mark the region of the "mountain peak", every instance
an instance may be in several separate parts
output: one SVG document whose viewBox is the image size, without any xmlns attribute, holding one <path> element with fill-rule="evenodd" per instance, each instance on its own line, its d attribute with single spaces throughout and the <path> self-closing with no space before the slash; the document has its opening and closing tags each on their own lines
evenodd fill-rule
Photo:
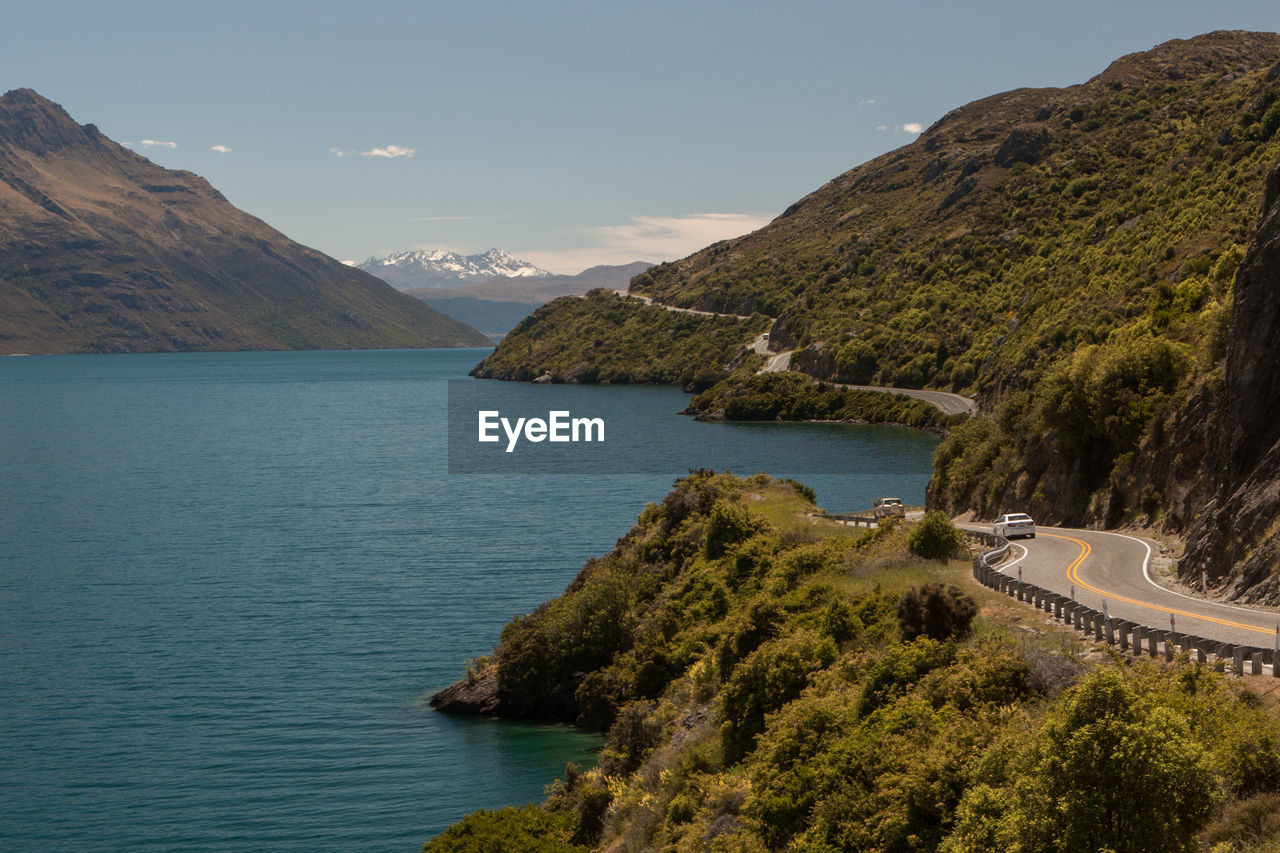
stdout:
<svg viewBox="0 0 1280 853">
<path fill-rule="evenodd" d="M 1207 33 L 1190 38 L 1169 40 L 1147 50 L 1126 55 L 1112 62 L 1105 70 L 1090 81 L 1108 85 L 1115 89 L 1136 88 L 1157 83 L 1167 83 L 1213 74 L 1240 76 L 1248 71 L 1273 62 L 1280 36 L 1274 33 L 1231 31 L 1222 30 Z"/>
<path fill-rule="evenodd" d="M 86 145 L 99 145 L 104 138 L 94 125 L 80 125 L 59 105 L 28 88 L 18 88 L 0 95 L 0 139 L 37 155 L 44 155 L 52 151 Z"/>
<path fill-rule="evenodd" d="M 544 278 L 552 275 L 548 272 L 514 257 L 504 250 L 494 247 L 483 253 L 464 256 L 447 250 L 419 250 L 396 253 L 382 258 L 372 257 L 357 266 L 402 289 L 436 289 L 457 287 L 498 277 L 519 278 Z"/>
<path fill-rule="evenodd" d="M 92 125 L 78 125 L 63 108 L 28 88 L 0 95 L 0 352 L 92 352 L 405 347 L 484 344 L 485 337 L 373 278 L 301 245 L 233 206 L 203 179 L 189 172 L 168 170 L 108 139 Z"/>
</svg>

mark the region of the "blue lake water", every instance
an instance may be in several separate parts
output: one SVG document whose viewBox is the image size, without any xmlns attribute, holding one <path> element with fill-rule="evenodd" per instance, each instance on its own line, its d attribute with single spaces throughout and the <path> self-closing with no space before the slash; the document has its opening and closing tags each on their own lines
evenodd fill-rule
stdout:
<svg viewBox="0 0 1280 853">
<path fill-rule="evenodd" d="M 459 677 L 464 660 L 489 652 L 505 621 L 560 593 L 587 557 L 608 551 L 648 500 L 661 500 L 675 475 L 447 474 L 446 396 L 483 350 L 31 357 L 0 359 L 0 843 L 5 849 L 413 851 L 450 822 L 477 808 L 534 801 L 570 759 L 589 764 L 596 739 L 566 728 L 447 717 L 424 708 L 424 696 Z M 642 470 L 677 446 L 744 474 L 762 470 L 807 481 L 831 511 L 866 507 L 881 492 L 922 503 L 935 438 L 905 429 L 826 425 L 701 424 L 676 414 L 688 399 L 674 388 L 528 386 L 487 383 L 546 407 L 575 407 L 634 423 L 653 441 L 613 446 L 646 462 L 619 461 L 619 471 Z"/>
</svg>

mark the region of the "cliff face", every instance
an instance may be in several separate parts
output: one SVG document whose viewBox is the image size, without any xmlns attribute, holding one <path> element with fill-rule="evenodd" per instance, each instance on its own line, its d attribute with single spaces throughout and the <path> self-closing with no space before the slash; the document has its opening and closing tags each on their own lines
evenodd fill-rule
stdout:
<svg viewBox="0 0 1280 853">
<path fill-rule="evenodd" d="M 1202 431 L 1208 448 L 1201 481 L 1191 492 L 1201 505 L 1187 508 L 1192 519 L 1183 571 L 1186 580 L 1194 580 L 1203 564 L 1216 581 L 1227 583 L 1229 596 L 1280 604 L 1280 437 L 1280 164 L 1268 177 L 1261 226 L 1237 274 L 1230 337 L 1226 356 L 1224 382 L 1215 410 L 1202 419 L 1188 418 L 1188 432 Z"/>
<path fill-rule="evenodd" d="M 165 169 L 103 136 L 93 125 L 78 125 L 62 108 L 30 90 L 19 89 L 0 96 L 0 353 L 109 352 L 196 350 L 485 346 L 485 337 L 369 275 L 294 242 L 257 219 L 233 207 L 218 191 L 193 173 Z"/>
</svg>

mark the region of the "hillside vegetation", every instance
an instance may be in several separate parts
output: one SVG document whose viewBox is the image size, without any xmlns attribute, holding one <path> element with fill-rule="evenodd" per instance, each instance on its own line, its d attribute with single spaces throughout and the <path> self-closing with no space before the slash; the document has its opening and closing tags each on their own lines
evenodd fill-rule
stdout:
<svg viewBox="0 0 1280 853">
<path fill-rule="evenodd" d="M 478 377 L 529 381 L 545 376 L 555 382 L 690 384 L 701 373 L 709 383 L 722 378 L 725 364 L 736 358 L 758 367 L 760 356 L 747 356 L 742 345 L 768 328 L 769 319 L 760 314 L 749 319 L 710 316 L 669 311 L 598 288 L 581 297 L 562 297 L 536 310 L 509 333 L 502 343 L 471 372 Z"/>
<path fill-rule="evenodd" d="M 947 114 L 911 144 L 849 171 L 793 205 L 765 229 L 649 270 L 632 281 L 632 291 L 672 305 L 774 318 L 770 346 L 796 349 L 792 367 L 818 379 L 951 390 L 977 395 L 983 415 L 952 432 L 939 451 L 930 501 L 936 507 L 990 516 L 1012 505 L 1050 521 L 1110 523 L 1161 514 L 1168 498 L 1139 462 L 1159 451 L 1173 414 L 1198 390 L 1215 394 L 1228 338 L 1235 272 L 1254 235 L 1267 173 L 1280 157 L 1280 35 L 1221 31 L 1124 57 L 1087 83 L 1062 89 L 1019 89 L 975 102 Z M 648 358 L 673 360 L 682 375 L 721 370 L 721 399 L 761 392 L 731 358 L 685 361 L 696 354 L 684 341 L 652 339 Z M 514 333 L 496 357 L 518 360 L 526 337 Z M 600 318 L 620 347 L 640 342 Z M 541 318 L 546 329 L 560 323 L 554 308 Z"/>
<path fill-rule="evenodd" d="M 660 504 L 650 504 L 611 554 L 588 562 L 563 596 L 508 624 L 491 659 L 481 660 L 457 688 L 490 684 L 503 714 L 572 721 L 608 733 L 598 767 L 585 771 L 571 764 L 541 805 L 474 813 L 425 846 L 425 851 L 766 850 L 986 851 L 991 850 L 1238 851 L 1280 850 L 1280 721 L 1275 706 L 1196 663 L 1122 665 L 1103 656 L 1098 664 L 1082 660 L 1077 639 L 1026 617 L 1000 596 L 967 583 L 962 537 L 940 513 L 912 526 L 894 520 L 871 530 L 852 530 L 818 518 L 808 489 L 760 475 L 744 480 L 700 470 L 681 480 Z"/>
</svg>

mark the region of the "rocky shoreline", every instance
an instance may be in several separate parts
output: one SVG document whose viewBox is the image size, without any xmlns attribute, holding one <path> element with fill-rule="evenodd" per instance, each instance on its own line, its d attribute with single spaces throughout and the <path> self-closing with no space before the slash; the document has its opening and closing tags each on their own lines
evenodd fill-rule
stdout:
<svg viewBox="0 0 1280 853">
<path fill-rule="evenodd" d="M 432 695 L 429 700 L 429 706 L 443 713 L 466 716 L 485 715 L 502 715 L 503 705 L 499 693 L 496 667 L 491 667 L 476 675 L 463 678 L 446 688 Z"/>
</svg>

